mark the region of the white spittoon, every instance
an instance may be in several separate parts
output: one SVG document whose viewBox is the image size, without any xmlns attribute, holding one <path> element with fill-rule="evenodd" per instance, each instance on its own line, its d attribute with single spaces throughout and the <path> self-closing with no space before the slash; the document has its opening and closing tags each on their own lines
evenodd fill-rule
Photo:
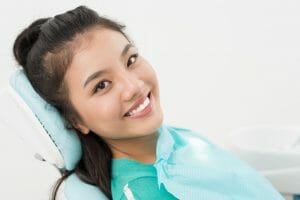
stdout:
<svg viewBox="0 0 300 200">
<path fill-rule="evenodd" d="M 277 190 L 283 194 L 293 195 L 300 194 L 300 127 L 258 126 L 253 127 L 249 127 L 237 129 L 230 134 L 230 147 L 233 152 L 260 172 L 267 178 L 268 178 Z"/>
</svg>

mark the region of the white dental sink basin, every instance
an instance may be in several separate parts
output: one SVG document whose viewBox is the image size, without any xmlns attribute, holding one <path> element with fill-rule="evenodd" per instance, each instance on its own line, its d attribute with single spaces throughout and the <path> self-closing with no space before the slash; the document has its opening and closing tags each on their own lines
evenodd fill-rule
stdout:
<svg viewBox="0 0 300 200">
<path fill-rule="evenodd" d="M 230 134 L 230 141 L 229 146 L 232 151 L 242 159 L 249 163 L 252 166 L 259 171 L 271 181 L 275 188 L 282 193 L 289 194 L 300 194 L 300 127 L 285 127 L 263 126 L 250 127 L 238 129 L 234 131 Z"/>
</svg>

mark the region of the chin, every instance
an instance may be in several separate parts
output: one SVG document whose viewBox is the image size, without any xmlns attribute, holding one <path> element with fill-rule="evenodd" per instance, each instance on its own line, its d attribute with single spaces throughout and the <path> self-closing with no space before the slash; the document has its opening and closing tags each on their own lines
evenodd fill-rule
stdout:
<svg viewBox="0 0 300 200">
<path fill-rule="evenodd" d="M 142 129 L 144 126 L 144 129 L 147 129 L 143 131 L 147 134 L 147 133 L 150 134 L 156 132 L 158 128 L 162 125 L 163 120 L 163 116 L 162 114 L 159 116 L 154 120 L 148 124 L 146 122 L 143 126 L 142 124 Z"/>
<path fill-rule="evenodd" d="M 157 130 L 161 125 L 163 121 L 163 115 L 160 115 L 156 117 L 156 118 L 149 121 L 143 122 L 141 122 L 135 125 L 130 127 L 131 130 L 127 130 L 132 134 L 130 135 L 134 135 L 138 137 L 141 136 L 145 136 L 150 135 L 156 132 Z"/>
</svg>

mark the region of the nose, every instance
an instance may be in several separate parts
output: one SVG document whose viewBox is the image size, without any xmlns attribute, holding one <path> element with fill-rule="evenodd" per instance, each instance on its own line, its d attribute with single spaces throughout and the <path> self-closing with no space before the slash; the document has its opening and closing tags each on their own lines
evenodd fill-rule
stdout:
<svg viewBox="0 0 300 200">
<path fill-rule="evenodd" d="M 142 96 L 143 96 L 144 82 L 144 81 L 138 78 L 133 75 L 126 73 L 123 77 L 122 75 L 122 80 L 121 84 L 123 85 L 122 90 L 121 97 L 123 101 L 131 101 Z"/>
</svg>

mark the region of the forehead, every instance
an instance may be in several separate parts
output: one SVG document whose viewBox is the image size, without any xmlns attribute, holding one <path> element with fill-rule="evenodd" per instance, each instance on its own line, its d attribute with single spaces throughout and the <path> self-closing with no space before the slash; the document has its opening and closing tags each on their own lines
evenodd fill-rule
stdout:
<svg viewBox="0 0 300 200">
<path fill-rule="evenodd" d="M 120 57 L 122 51 L 125 46 L 129 43 L 122 33 L 112 30 L 104 28 L 95 28 L 79 36 L 78 40 L 78 44 L 74 52 L 73 58 L 71 64 L 70 68 L 76 68 L 84 66 L 86 67 L 99 66 L 103 65 L 107 66 L 112 61 L 119 57 Z"/>
<path fill-rule="evenodd" d="M 74 41 L 76 43 L 74 46 L 74 52 L 72 61 L 66 72 L 65 77 L 67 81 L 78 82 L 83 82 L 88 76 L 96 71 L 111 67 L 117 60 L 121 59 L 121 55 L 124 48 L 129 42 L 122 33 L 112 30 L 105 28 L 101 28 L 97 27 L 90 30 L 82 34 L 77 36 Z"/>
<path fill-rule="evenodd" d="M 88 31 L 83 34 L 79 35 L 75 41 L 77 44 L 73 45 L 75 46 L 73 59 L 73 63 L 85 61 L 90 60 L 87 58 L 95 58 L 96 55 L 100 59 L 105 59 L 108 55 L 115 56 L 119 56 L 111 53 L 119 53 L 123 49 L 125 45 L 129 43 L 129 42 L 122 33 L 110 29 L 97 27 Z"/>
</svg>

